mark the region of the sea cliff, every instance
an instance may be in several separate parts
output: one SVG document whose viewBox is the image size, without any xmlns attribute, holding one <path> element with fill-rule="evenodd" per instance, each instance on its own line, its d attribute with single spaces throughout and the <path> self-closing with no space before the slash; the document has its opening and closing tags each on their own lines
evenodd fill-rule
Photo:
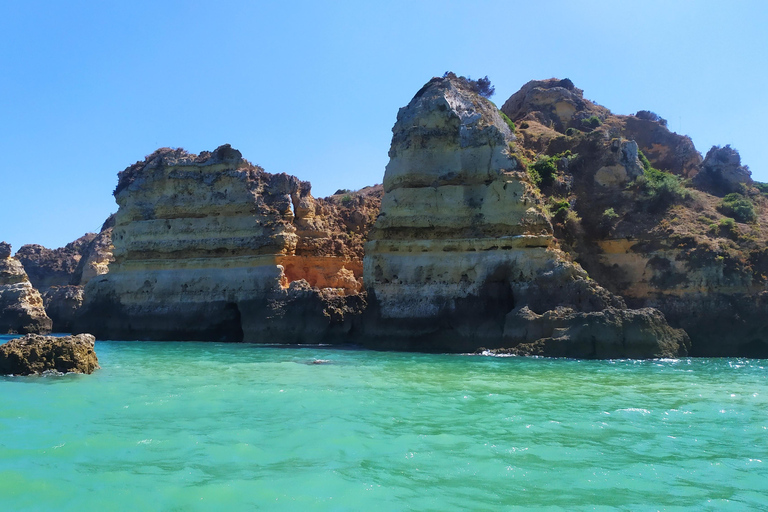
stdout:
<svg viewBox="0 0 768 512">
<path fill-rule="evenodd" d="M 85 299 L 76 323 L 76 329 L 93 333 L 98 337 L 131 339 L 308 342 L 347 328 L 344 318 L 360 305 L 362 254 L 355 230 L 365 223 L 365 216 L 349 223 L 331 201 L 317 201 L 311 196 L 309 183 L 285 174 L 271 174 L 243 159 L 240 152 L 226 145 L 196 156 L 179 149 L 161 149 L 120 173 L 115 195 L 119 207 L 112 233 L 114 262 L 109 265 L 109 273 L 91 279 L 85 287 Z M 370 194 L 357 194 L 353 200 L 362 207 L 371 201 Z"/>
<path fill-rule="evenodd" d="M 26 267 L 24 310 L 34 311 L 35 329 L 51 328 L 35 305 L 38 288 L 55 329 L 91 332 L 101 339 L 203 340 L 278 343 L 353 343 L 374 348 L 431 351 L 471 351 L 592 358 L 702 356 L 768 356 L 768 235 L 761 228 L 768 220 L 768 185 L 754 182 L 733 147 L 713 147 L 703 158 L 689 138 L 670 131 L 665 120 L 649 110 L 621 116 L 591 101 L 568 78 L 530 81 L 498 108 L 484 97 L 476 82 L 450 73 L 430 80 L 398 114 L 382 184 L 356 191 L 341 190 L 326 199 L 313 197 L 309 183 L 289 174 L 270 174 L 227 145 L 199 155 L 164 147 L 119 173 L 114 195 L 119 208 L 98 234 L 89 234 L 58 250 L 31 245 L 4 259 L 17 280 Z M 4 316 L 18 310 L 18 297 L 3 307 Z"/>
</svg>

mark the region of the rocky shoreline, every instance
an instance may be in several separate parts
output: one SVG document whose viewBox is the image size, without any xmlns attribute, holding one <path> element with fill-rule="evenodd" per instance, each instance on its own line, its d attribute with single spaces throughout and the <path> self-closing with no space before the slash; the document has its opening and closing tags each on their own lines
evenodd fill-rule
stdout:
<svg viewBox="0 0 768 512">
<path fill-rule="evenodd" d="M 382 185 L 314 199 L 309 183 L 285 174 L 270 174 L 227 145 L 198 155 L 163 147 L 120 173 L 114 195 L 119 208 L 97 234 L 88 234 L 60 250 L 24 245 L 13 258 L 6 243 L 0 256 L 0 330 L 7 332 L 91 332 L 99 339 L 174 340 L 285 343 L 356 343 L 370 348 L 443 352 L 472 352 L 480 349 L 510 354 L 604 359 L 697 356 L 768 357 L 768 252 L 761 228 L 768 219 L 768 188 L 754 182 L 732 148 L 715 148 L 703 159 L 689 138 L 669 132 L 663 119 L 648 111 L 621 117 L 591 102 L 568 80 L 531 81 L 498 109 L 465 78 L 451 74 L 430 80 L 398 114 Z"/>
</svg>

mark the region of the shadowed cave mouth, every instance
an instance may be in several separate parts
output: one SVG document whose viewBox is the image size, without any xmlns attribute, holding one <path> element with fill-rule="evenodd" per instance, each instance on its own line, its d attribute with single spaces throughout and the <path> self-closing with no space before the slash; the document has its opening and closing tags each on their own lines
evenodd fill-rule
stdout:
<svg viewBox="0 0 768 512">
<path fill-rule="evenodd" d="M 233 302 L 225 303 L 223 310 L 223 317 L 221 322 L 217 328 L 219 335 L 220 341 L 229 342 L 242 342 L 244 338 L 244 333 L 242 327 L 241 313 L 237 304 Z"/>
</svg>

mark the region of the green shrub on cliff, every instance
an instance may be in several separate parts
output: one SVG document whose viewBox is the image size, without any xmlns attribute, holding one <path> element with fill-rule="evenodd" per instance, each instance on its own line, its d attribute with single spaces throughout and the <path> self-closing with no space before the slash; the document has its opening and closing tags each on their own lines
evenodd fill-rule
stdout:
<svg viewBox="0 0 768 512">
<path fill-rule="evenodd" d="M 569 212 L 571 207 L 570 202 L 566 199 L 558 199 L 553 197 L 549 199 L 549 203 L 547 206 L 548 210 L 553 221 L 560 223 L 564 222 Z"/>
<path fill-rule="evenodd" d="M 667 172 L 650 167 L 630 185 L 639 187 L 641 195 L 639 199 L 647 204 L 650 210 L 654 210 L 665 209 L 674 202 L 687 199 L 691 197 L 690 192 L 683 187 L 681 178 L 668 172 Z"/>
<path fill-rule="evenodd" d="M 495 87 L 491 83 L 490 79 L 486 76 L 476 80 L 471 79 L 470 77 L 458 76 L 454 73 L 450 71 L 444 72 L 443 78 L 451 78 L 456 79 L 464 83 L 469 89 L 486 98 L 490 98 L 495 92 Z"/>
<path fill-rule="evenodd" d="M 736 221 L 745 223 L 752 222 L 757 218 L 753 203 L 749 199 L 738 193 L 728 193 L 721 201 L 717 208 L 720 212 L 729 217 L 733 217 Z"/>
<path fill-rule="evenodd" d="M 756 182 L 754 182 L 755 187 L 764 195 L 768 196 L 768 183 Z"/>
<path fill-rule="evenodd" d="M 507 115 L 500 111 L 499 110 L 500 115 L 507 125 L 512 132 L 515 132 L 516 128 L 515 124 Z"/>
<path fill-rule="evenodd" d="M 533 182 L 540 187 L 547 187 L 553 183 L 558 173 L 558 164 L 562 158 L 572 157 L 570 150 L 548 157 L 543 157 L 527 168 Z"/>
<path fill-rule="evenodd" d="M 646 171 L 650 170 L 653 167 L 648 159 L 640 149 L 638 149 L 638 157 L 643 167 Z"/>
<path fill-rule="evenodd" d="M 599 127 L 602 123 L 602 121 L 595 115 L 593 115 L 588 118 L 584 119 L 582 119 L 582 124 L 589 127 L 594 128 L 595 128 Z"/>
</svg>

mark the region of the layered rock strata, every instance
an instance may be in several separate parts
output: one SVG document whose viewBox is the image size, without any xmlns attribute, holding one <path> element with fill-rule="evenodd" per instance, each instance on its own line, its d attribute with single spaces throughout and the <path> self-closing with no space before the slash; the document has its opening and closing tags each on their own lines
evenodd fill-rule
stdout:
<svg viewBox="0 0 768 512">
<path fill-rule="evenodd" d="M 77 373 L 90 374 L 99 368 L 98 359 L 94 349 L 95 345 L 95 337 L 89 334 L 83 334 L 72 336 L 58 337 L 29 334 L 24 337 L 11 340 L 0 346 L 0 374 L 25 375 L 38 374 L 50 371 L 61 373 Z"/>
<path fill-rule="evenodd" d="M 355 251 L 354 233 L 333 230 L 339 225 L 333 202 L 313 199 L 309 184 L 287 174 L 270 174 L 243 159 L 241 153 L 227 145 L 196 155 L 181 150 L 161 149 L 120 173 L 115 195 L 119 208 L 115 216 L 112 238 L 114 260 L 108 273 L 91 279 L 85 289 L 85 301 L 76 328 L 103 337 L 130 339 L 247 341 L 259 342 L 317 342 L 325 336 L 331 337 L 350 330 L 350 315 L 365 304 L 358 292 L 361 286 L 361 255 Z"/>
<path fill-rule="evenodd" d="M 0 246 L 0 333 L 47 333 L 51 331 L 52 321 L 46 314 L 40 294 L 31 284 L 21 263 L 16 259 L 11 257 L 11 245 L 1 241 Z"/>
<path fill-rule="evenodd" d="M 515 138 L 493 104 L 471 91 L 462 81 L 449 78 L 434 78 L 398 114 L 384 180 L 385 191 L 380 214 L 366 244 L 364 280 L 371 305 L 367 313 L 366 336 L 371 345 L 382 348 L 400 348 L 430 351 L 473 351 L 479 347 L 511 349 L 538 342 L 531 350 L 540 355 L 563 355 L 593 358 L 674 356 L 687 353 L 687 336 L 669 327 L 657 311 L 628 311 L 622 300 L 596 285 L 579 267 L 568 262 L 554 241 L 551 225 L 514 147 Z"/>
<path fill-rule="evenodd" d="M 542 194 L 554 213 L 554 230 L 564 249 L 589 272 L 591 277 L 614 293 L 621 295 L 631 308 L 655 307 L 662 311 L 671 326 L 682 328 L 691 336 L 691 355 L 768 357 L 768 237 L 761 227 L 768 223 L 768 200 L 753 181 L 734 148 L 714 146 L 703 160 L 690 139 L 671 132 L 662 118 L 644 110 L 633 116 L 621 116 L 583 99 L 583 93 L 568 81 L 552 80 L 529 82 L 502 107 L 517 125 L 518 147 L 534 161 L 547 156 L 557 161 L 557 172 L 549 185 L 542 185 Z M 723 195 L 736 193 L 744 209 L 753 211 L 752 220 L 730 218 L 722 207 Z M 669 173 L 641 168 L 639 148 L 648 160 L 643 164 Z M 600 120 L 592 126 L 584 122 L 593 116 Z"/>
</svg>

